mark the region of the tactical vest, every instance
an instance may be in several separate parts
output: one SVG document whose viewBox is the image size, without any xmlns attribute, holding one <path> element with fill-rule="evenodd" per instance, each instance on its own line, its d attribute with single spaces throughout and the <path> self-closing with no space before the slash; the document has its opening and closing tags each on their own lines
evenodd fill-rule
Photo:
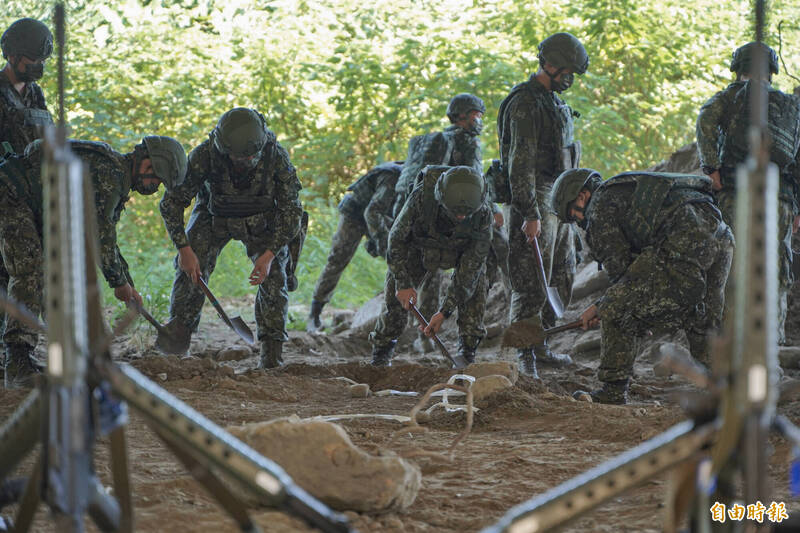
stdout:
<svg viewBox="0 0 800 533">
<path fill-rule="evenodd" d="M 412 231 L 414 245 L 423 250 L 423 266 L 428 271 L 445 270 L 456 267 L 461 254 L 473 241 L 478 240 L 485 243 L 487 253 L 490 245 L 490 237 L 485 233 L 486 222 L 485 217 L 489 209 L 486 204 L 475 213 L 460 223 L 452 223 L 452 230 L 444 234 L 437 225 L 439 218 L 440 206 L 434 195 L 436 182 L 441 174 L 453 167 L 441 165 L 429 165 L 421 173 L 416 184 L 415 189 L 421 188 L 423 218 L 415 222 Z"/>
<path fill-rule="evenodd" d="M 0 104 L 6 108 L 10 115 L 10 124 L 2 125 L 10 130 L 10 138 L 4 138 L 0 140 L 10 142 L 17 153 L 22 153 L 26 145 L 36 139 L 41 137 L 41 131 L 44 126 L 53 124 L 52 117 L 45 106 L 43 93 L 38 86 L 34 84 L 28 89 L 34 92 L 33 107 L 26 106 L 19 94 L 4 75 L 0 75 Z"/>
<path fill-rule="evenodd" d="M 263 150 L 261 159 L 255 169 L 242 178 L 242 183 L 237 182 L 231 174 L 231 170 L 222 157 L 216 154 L 210 143 L 208 152 L 210 159 L 211 179 L 206 182 L 206 191 L 208 198 L 208 210 L 214 216 L 234 218 L 247 217 L 259 214 L 268 214 L 275 209 L 274 186 L 275 163 L 274 158 L 276 151 L 274 139 L 266 144 Z"/>
<path fill-rule="evenodd" d="M 654 232 L 673 211 L 684 204 L 705 202 L 713 204 L 712 183 L 709 177 L 688 174 L 646 172 L 633 171 L 617 175 L 603 182 L 594 194 L 611 187 L 634 183 L 635 187 L 631 200 L 631 206 L 626 218 L 621 221 L 623 232 L 636 249 L 641 250 L 651 244 Z M 593 206 L 590 200 L 589 209 Z"/>
<path fill-rule="evenodd" d="M 363 213 L 376 191 L 380 177 L 386 173 L 391 173 L 396 177 L 401 174 L 403 166 L 395 162 L 388 162 L 376 166 L 348 187 L 347 190 L 350 194 L 346 194 L 338 206 L 339 211 L 344 214 L 363 222 Z"/>
<path fill-rule="evenodd" d="M 573 140 L 573 128 L 572 117 L 577 115 L 569 106 L 556 96 L 554 106 L 547 106 L 552 122 L 561 126 L 558 130 L 562 135 L 552 135 L 551 145 L 546 145 L 540 149 L 537 146 L 537 168 L 546 168 L 551 165 L 553 169 L 553 180 L 565 170 L 575 168 L 579 168 L 582 149 L 580 141 Z M 515 86 L 501 103 L 498 111 L 497 126 L 501 159 L 493 160 L 485 175 L 492 200 L 499 203 L 511 203 L 510 181 L 508 176 L 507 163 L 511 140 L 507 133 L 506 115 L 508 106 L 513 98 L 521 93 L 526 92 L 533 98 L 538 98 L 529 80 Z"/>
<path fill-rule="evenodd" d="M 800 144 L 800 100 L 765 84 L 768 96 L 767 124 L 771 139 L 770 146 L 770 160 L 775 163 L 784 175 L 787 168 L 794 163 Z M 734 97 L 721 153 L 722 166 L 733 168 L 748 158 L 749 150 L 750 104 L 751 82 L 747 81 L 739 88 Z"/>
</svg>

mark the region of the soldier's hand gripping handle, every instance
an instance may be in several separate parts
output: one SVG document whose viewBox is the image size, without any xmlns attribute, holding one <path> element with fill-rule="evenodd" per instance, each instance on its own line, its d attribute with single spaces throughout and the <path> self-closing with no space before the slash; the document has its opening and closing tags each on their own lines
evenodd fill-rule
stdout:
<svg viewBox="0 0 800 533">
<path fill-rule="evenodd" d="M 407 311 L 411 309 L 412 302 L 416 302 L 417 296 L 416 290 L 413 288 L 407 288 L 405 289 L 401 289 L 396 291 L 396 297 L 401 304 L 403 308 Z"/>
<path fill-rule="evenodd" d="M 126 284 L 119 287 L 114 288 L 114 294 L 117 299 L 127 304 L 132 301 L 134 301 L 140 305 L 143 303 L 141 295 L 134 289 L 130 283 L 126 283 Z"/>
<path fill-rule="evenodd" d="M 186 246 L 178 249 L 178 265 L 180 269 L 188 275 L 194 284 L 197 284 L 201 276 L 201 272 L 198 258 L 190 246 Z"/>
<path fill-rule="evenodd" d="M 526 220 L 523 224 L 521 228 L 526 237 L 526 241 L 530 244 L 536 238 L 541 234 L 541 221 L 537 219 L 538 220 Z"/>
<path fill-rule="evenodd" d="M 250 285 L 260 285 L 266 278 L 269 275 L 273 261 L 275 257 L 274 253 L 270 250 L 267 250 L 255 261 L 254 268 L 250 275 L 249 280 Z"/>
</svg>

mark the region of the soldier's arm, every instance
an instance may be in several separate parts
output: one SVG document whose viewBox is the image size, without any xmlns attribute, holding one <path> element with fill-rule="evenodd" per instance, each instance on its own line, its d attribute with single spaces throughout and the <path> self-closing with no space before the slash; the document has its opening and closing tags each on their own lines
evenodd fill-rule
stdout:
<svg viewBox="0 0 800 533">
<path fill-rule="evenodd" d="M 587 236 L 591 256 L 605 268 L 612 283 L 616 283 L 622 276 L 634 259 L 628 239 L 623 232 L 619 221 L 626 219 L 627 206 L 616 203 L 613 198 L 604 198 L 598 194 L 591 201 L 593 202 L 589 228 Z"/>
<path fill-rule="evenodd" d="M 696 135 L 698 154 L 702 166 L 717 170 L 721 165 L 718 142 L 721 134 L 720 129 L 725 117 L 726 110 L 731 104 L 727 95 L 726 91 L 720 91 L 704 103 L 699 112 L 696 124 Z"/>
<path fill-rule="evenodd" d="M 463 304 L 473 296 L 478 284 L 479 279 L 485 268 L 485 262 L 491 246 L 492 231 L 491 227 L 492 221 L 492 216 L 489 209 L 483 209 L 476 215 L 483 218 L 482 230 L 483 238 L 474 239 L 469 246 L 462 254 L 452 276 L 452 281 L 442 305 L 439 310 L 445 317 L 449 317 L 455 310 L 459 304 Z"/>
<path fill-rule="evenodd" d="M 277 160 L 275 178 L 276 185 L 275 212 L 273 224 L 274 230 L 268 237 L 265 250 L 269 250 L 276 254 L 280 248 L 289 243 L 299 230 L 303 209 L 299 197 L 301 186 L 296 174 L 296 170 L 290 162 L 288 153 L 280 144 L 276 143 L 275 156 Z"/>
<path fill-rule="evenodd" d="M 392 179 L 394 175 L 388 172 L 384 172 L 379 176 L 377 188 L 366 208 L 364 212 L 364 217 L 367 227 L 369 237 L 375 240 L 385 243 L 392 223 L 391 214 L 393 204 L 395 200 L 395 189 L 396 179 Z"/>
<path fill-rule="evenodd" d="M 100 247 L 99 252 L 102 272 L 110 287 L 117 288 L 127 284 L 132 281 L 125 261 L 118 246 L 116 227 L 124 206 L 118 195 L 112 193 L 106 188 L 95 182 L 95 203 L 97 210 L 97 223 Z"/>
<path fill-rule="evenodd" d="M 184 211 L 191 203 L 192 199 L 197 195 L 209 171 L 206 164 L 208 158 L 205 152 L 207 145 L 202 145 L 191 151 L 188 160 L 189 163 L 186 178 L 181 185 L 165 193 L 159 204 L 159 209 L 167 231 L 176 248 L 180 249 L 189 245 L 188 239 L 185 232 Z"/>
<path fill-rule="evenodd" d="M 536 199 L 536 152 L 539 134 L 534 115 L 531 110 L 523 107 L 517 98 L 508 108 L 509 117 L 510 141 L 508 156 L 508 174 L 511 192 L 512 206 L 527 220 L 537 220 L 541 218 Z"/>
<path fill-rule="evenodd" d="M 395 277 L 397 289 L 413 288 L 413 282 L 409 274 L 408 264 L 410 252 L 410 243 L 412 235 L 412 229 L 414 220 L 421 216 L 421 191 L 418 189 L 413 192 L 395 220 L 390 231 L 388 240 L 387 263 L 389 269 Z"/>
</svg>

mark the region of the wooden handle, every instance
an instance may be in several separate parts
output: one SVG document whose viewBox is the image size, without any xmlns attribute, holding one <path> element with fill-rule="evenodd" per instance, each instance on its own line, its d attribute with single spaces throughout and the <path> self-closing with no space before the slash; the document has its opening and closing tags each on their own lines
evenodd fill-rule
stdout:
<svg viewBox="0 0 800 533">
<path fill-rule="evenodd" d="M 452 357 L 447 349 L 435 333 L 432 338 L 437 346 L 440 350 L 444 356 L 452 362 L 455 363 Z M 423 327 L 428 328 L 429 323 L 419 311 L 417 307 L 411 303 L 410 308 L 412 312 L 423 326 Z"/>
<path fill-rule="evenodd" d="M 225 323 L 231 327 L 233 327 L 229 318 L 223 309 L 221 305 L 212 293 L 204 280 L 203 280 L 201 276 L 198 280 L 201 287 L 203 291 L 221 318 Z"/>
<path fill-rule="evenodd" d="M 557 333 L 582 327 L 582 320 L 578 320 L 573 322 L 559 326 L 544 330 L 544 334 L 547 336 Z"/>
</svg>

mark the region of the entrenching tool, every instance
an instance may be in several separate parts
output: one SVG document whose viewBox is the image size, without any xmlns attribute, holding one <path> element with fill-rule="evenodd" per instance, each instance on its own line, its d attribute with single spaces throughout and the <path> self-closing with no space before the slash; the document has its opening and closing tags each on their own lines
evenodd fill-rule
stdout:
<svg viewBox="0 0 800 533">
<path fill-rule="evenodd" d="M 189 349 L 191 338 L 191 333 L 185 325 L 176 318 L 164 325 L 157 321 L 142 305 L 135 301 L 131 302 L 131 304 L 141 316 L 145 318 L 157 331 L 157 337 L 155 343 L 155 347 L 162 352 L 169 354 L 174 354 L 181 355 L 186 353 Z"/>
<path fill-rule="evenodd" d="M 203 291 L 217 312 L 222 321 L 234 331 L 244 340 L 250 344 L 254 344 L 254 337 L 252 332 L 240 316 L 229 318 L 218 301 L 213 295 L 205 281 L 201 278 L 199 278 L 199 283 Z"/>
<path fill-rule="evenodd" d="M 466 359 L 462 356 L 457 354 L 452 356 L 437 335 L 433 335 L 433 340 L 442 353 L 453 365 L 454 369 L 462 369 L 468 366 Z M 410 305 L 410 309 L 420 323 L 425 329 L 428 325 L 428 322 L 420 312 L 413 301 Z"/>
<path fill-rule="evenodd" d="M 547 337 L 560 332 L 576 329 L 582 327 L 582 321 L 579 320 L 562 325 L 547 329 L 542 328 L 537 319 L 533 318 L 529 318 L 511 324 L 504 332 L 501 345 L 503 347 L 510 347 L 522 349 L 540 345 L 544 343 Z"/>
<path fill-rule="evenodd" d="M 533 251 L 538 267 L 540 278 L 542 281 L 542 286 L 545 291 L 548 302 L 557 318 L 561 318 L 564 313 L 564 306 L 556 289 L 548 285 L 548 280 L 545 271 L 541 251 L 539 245 L 538 240 L 535 236 L 533 239 Z"/>
</svg>

